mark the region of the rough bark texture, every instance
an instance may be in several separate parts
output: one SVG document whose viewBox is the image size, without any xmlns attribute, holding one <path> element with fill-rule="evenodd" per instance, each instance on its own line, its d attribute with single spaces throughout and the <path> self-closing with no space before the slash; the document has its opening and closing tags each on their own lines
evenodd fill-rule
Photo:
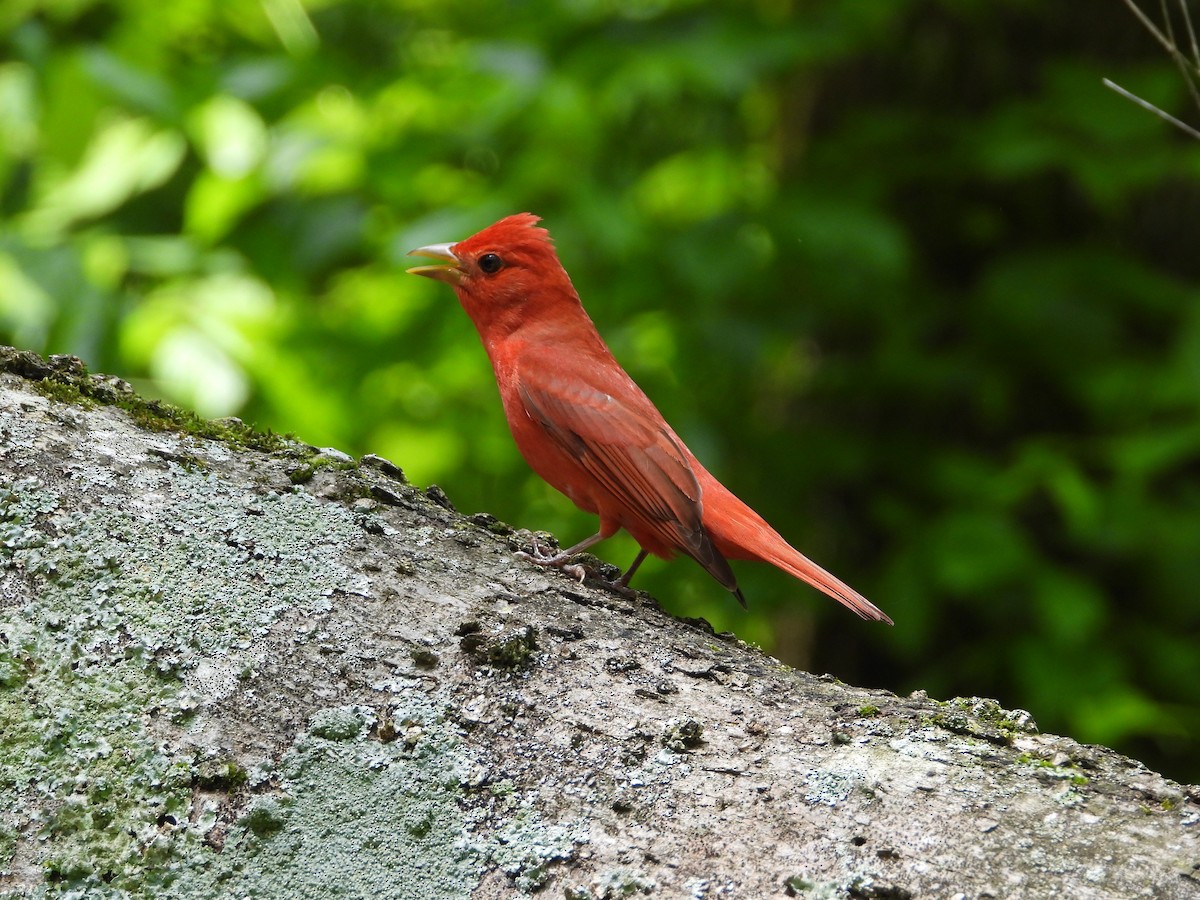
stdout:
<svg viewBox="0 0 1200 900">
<path fill-rule="evenodd" d="M 86 375 L 76 361 L 2 351 L 0 382 L 0 894 L 409 898 L 616 897 L 1200 897 L 1200 790 L 1180 786 L 1109 750 L 1038 732 L 1028 716 L 976 698 L 943 702 L 865 690 L 793 670 L 735 639 L 551 573 L 514 559 L 508 529 L 486 516 L 462 517 L 378 458 L 361 461 L 251 432 L 236 422 L 206 423 L 138 399 L 119 381 Z"/>
</svg>

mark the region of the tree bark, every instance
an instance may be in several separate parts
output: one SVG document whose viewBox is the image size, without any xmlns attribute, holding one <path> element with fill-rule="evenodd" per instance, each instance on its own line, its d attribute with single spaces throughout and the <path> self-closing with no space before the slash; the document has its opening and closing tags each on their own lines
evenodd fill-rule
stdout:
<svg viewBox="0 0 1200 900">
<path fill-rule="evenodd" d="M 1180 786 L 1109 750 L 1038 732 L 1029 715 L 974 698 L 942 702 L 857 688 L 794 670 L 701 622 L 670 618 L 648 596 L 633 602 L 515 559 L 519 536 L 487 515 L 459 516 L 438 491 L 420 492 L 384 459 L 349 457 L 250 430 L 235 420 L 210 423 L 138 397 L 119 380 L 87 375 L 77 360 L 3 350 L 0 364 L 0 892 L 79 896 L 506 898 L 532 893 L 564 898 L 671 897 L 1200 897 L 1200 789 Z"/>
</svg>

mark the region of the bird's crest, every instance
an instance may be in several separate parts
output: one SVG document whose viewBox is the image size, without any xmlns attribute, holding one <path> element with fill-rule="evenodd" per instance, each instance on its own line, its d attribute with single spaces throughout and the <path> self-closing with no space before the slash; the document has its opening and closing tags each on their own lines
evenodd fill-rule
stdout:
<svg viewBox="0 0 1200 900">
<path fill-rule="evenodd" d="M 529 248 L 554 245 L 547 230 L 537 225 L 540 220 L 539 216 L 525 212 L 508 216 L 455 245 L 455 251 L 467 254 L 490 247 Z"/>
</svg>

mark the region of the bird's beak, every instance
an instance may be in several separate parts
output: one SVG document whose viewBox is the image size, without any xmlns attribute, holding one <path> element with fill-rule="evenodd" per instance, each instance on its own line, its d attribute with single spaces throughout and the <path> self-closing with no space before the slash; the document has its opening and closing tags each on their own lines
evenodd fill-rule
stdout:
<svg viewBox="0 0 1200 900">
<path fill-rule="evenodd" d="M 409 274 L 416 274 L 442 281 L 457 286 L 464 274 L 459 257 L 452 250 L 454 244 L 446 243 L 425 246 L 409 251 L 408 256 L 421 256 L 446 261 L 449 265 L 432 265 L 420 266 L 407 270 Z"/>
</svg>

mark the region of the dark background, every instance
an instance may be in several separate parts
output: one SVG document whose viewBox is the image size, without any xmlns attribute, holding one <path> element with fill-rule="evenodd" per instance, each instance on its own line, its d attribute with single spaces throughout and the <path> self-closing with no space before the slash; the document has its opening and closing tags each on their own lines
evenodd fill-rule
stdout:
<svg viewBox="0 0 1200 900">
<path fill-rule="evenodd" d="M 1105 76 L 1194 122 L 1181 75 L 1119 0 L 1082 4 L 1019 2 L 559 2 L 100 2 L 51 0 L 0 9 L 0 339 L 42 352 L 66 352 L 209 416 L 232 414 L 320 445 L 392 457 L 419 485 L 437 481 L 463 511 L 487 510 L 518 526 L 551 529 L 569 544 L 595 526 L 530 474 L 511 445 L 483 351 L 448 288 L 403 274 L 410 247 L 463 238 L 511 211 L 542 214 L 591 313 L 615 352 L 708 467 L 802 549 L 872 598 L 897 620 L 895 629 L 866 623 L 765 565 L 738 567 L 751 607 L 745 614 L 689 560 L 647 564 L 637 581 L 676 613 L 703 616 L 799 666 L 899 692 L 989 696 L 1031 711 L 1043 728 L 1118 747 L 1181 780 L 1200 781 L 1200 289 L 1200 145 L 1102 86 Z M 624 538 L 601 551 L 624 566 L 636 549 Z"/>
</svg>

